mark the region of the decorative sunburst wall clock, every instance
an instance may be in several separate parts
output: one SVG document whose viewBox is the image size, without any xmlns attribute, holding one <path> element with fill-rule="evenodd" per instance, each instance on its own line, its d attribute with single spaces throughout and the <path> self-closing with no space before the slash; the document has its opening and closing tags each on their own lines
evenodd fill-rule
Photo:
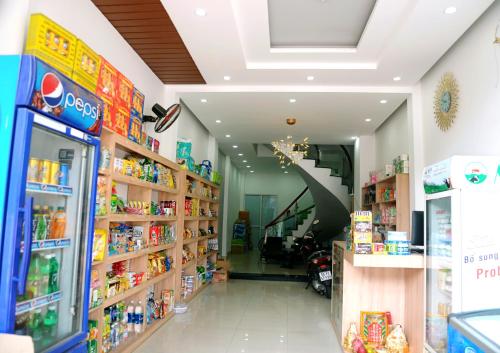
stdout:
<svg viewBox="0 0 500 353">
<path fill-rule="evenodd" d="M 453 74 L 448 72 L 443 75 L 436 89 L 434 99 L 434 112 L 436 123 L 441 130 L 444 131 L 448 130 L 454 122 L 458 109 L 459 89 L 458 84 Z"/>
</svg>

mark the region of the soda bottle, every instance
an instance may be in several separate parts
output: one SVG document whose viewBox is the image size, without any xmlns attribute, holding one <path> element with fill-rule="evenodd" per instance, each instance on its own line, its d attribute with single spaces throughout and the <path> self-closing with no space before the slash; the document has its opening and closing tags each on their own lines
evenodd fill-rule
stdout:
<svg viewBox="0 0 500 353">
<path fill-rule="evenodd" d="M 58 279 L 59 273 L 59 264 L 58 262 L 55 254 L 51 254 L 50 256 L 49 254 L 49 268 L 48 289 L 48 294 L 53 293 L 58 291 L 59 289 Z"/>
<path fill-rule="evenodd" d="M 31 315 L 27 327 L 28 325 L 28 332 L 29 334 L 32 338 L 35 345 L 36 346 L 39 344 L 41 339 L 43 335 L 42 328 L 42 318 L 41 309 L 35 309 Z"/>
<path fill-rule="evenodd" d="M 54 216 L 54 220 L 53 222 L 51 238 L 53 239 L 62 238 L 65 236 L 66 218 L 65 210 L 64 207 L 58 207 L 56 212 Z"/>
<path fill-rule="evenodd" d="M 51 293 L 49 290 L 50 268 L 50 256 L 51 255 L 47 254 L 40 259 L 40 295 L 46 295 Z"/>
<path fill-rule="evenodd" d="M 41 213 L 41 209 L 40 205 L 34 205 L 33 209 L 32 224 L 32 238 L 33 240 L 37 240 L 37 233 L 36 235 L 37 230 L 37 226 L 39 218 Z"/>
<path fill-rule="evenodd" d="M 48 239 L 52 239 L 52 228 L 54 224 L 55 216 L 55 211 L 53 206 L 49 206 L 48 208 L 47 227 L 47 237 Z"/>
<path fill-rule="evenodd" d="M 127 309 L 127 324 L 128 332 L 131 333 L 134 331 L 135 316 L 134 311 L 135 310 L 134 305 L 134 301 L 131 301 L 128 306 Z"/>
<path fill-rule="evenodd" d="M 144 317 L 142 305 L 142 303 L 143 302 L 139 301 L 137 306 L 135 307 L 134 316 L 135 317 L 134 328 L 135 333 L 141 333 Z"/>
<path fill-rule="evenodd" d="M 57 331 L 58 315 L 57 310 L 55 305 L 49 305 L 47 311 L 47 312 L 43 320 L 44 346 L 48 346 L 49 345 L 56 340 L 57 336 Z"/>
<path fill-rule="evenodd" d="M 48 214 L 48 207 L 46 211 L 45 208 L 46 206 L 44 206 L 38 215 L 38 219 L 36 229 L 36 240 L 45 240 L 47 236 L 47 219 L 46 215 Z"/>
<path fill-rule="evenodd" d="M 32 299 L 38 297 L 42 295 L 40 289 L 41 284 L 40 261 L 40 254 L 33 254 L 31 258 L 30 265 L 27 278 L 27 286 L 26 291 L 28 299 Z M 27 256 L 26 252 L 23 256 Z"/>
<path fill-rule="evenodd" d="M 28 312 L 22 314 L 16 315 L 15 320 L 15 329 L 14 333 L 17 335 L 27 335 L 28 333 L 28 322 L 30 318 L 30 316 Z"/>
</svg>

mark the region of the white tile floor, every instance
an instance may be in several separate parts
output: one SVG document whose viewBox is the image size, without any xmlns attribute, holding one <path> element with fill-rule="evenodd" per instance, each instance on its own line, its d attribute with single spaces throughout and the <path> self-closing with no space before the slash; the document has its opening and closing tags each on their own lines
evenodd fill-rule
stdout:
<svg viewBox="0 0 500 353">
<path fill-rule="evenodd" d="M 328 352 L 337 353 L 342 352 L 333 331 L 330 321 L 330 303 L 325 297 L 321 297 L 310 289 L 305 291 L 303 283 L 287 282 L 271 282 L 234 280 L 224 284 L 215 284 L 210 286 L 189 304 L 189 311 L 185 314 L 176 316 L 148 339 L 135 353 L 291 353 Z"/>
</svg>

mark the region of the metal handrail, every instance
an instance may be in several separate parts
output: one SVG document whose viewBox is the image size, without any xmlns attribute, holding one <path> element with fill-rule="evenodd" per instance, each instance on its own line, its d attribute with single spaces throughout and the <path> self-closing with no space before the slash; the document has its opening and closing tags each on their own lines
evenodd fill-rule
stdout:
<svg viewBox="0 0 500 353">
<path fill-rule="evenodd" d="M 265 226 L 265 230 L 266 229 L 280 222 L 278 221 L 295 203 L 307 192 L 309 188 L 307 187 L 287 206 L 277 217 L 276 217 L 269 223 Z"/>
</svg>

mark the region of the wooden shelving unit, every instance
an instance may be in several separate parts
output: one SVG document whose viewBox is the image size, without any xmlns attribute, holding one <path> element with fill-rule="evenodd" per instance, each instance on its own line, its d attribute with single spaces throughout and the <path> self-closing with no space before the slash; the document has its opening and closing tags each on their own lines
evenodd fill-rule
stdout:
<svg viewBox="0 0 500 353">
<path fill-rule="evenodd" d="M 195 277 L 195 286 L 192 294 L 188 297 L 181 300 L 187 302 L 191 300 L 203 289 L 209 284 L 198 283 L 197 272 L 197 266 L 202 266 L 206 267 L 208 260 L 215 265 L 217 258 L 217 251 L 209 251 L 208 246 L 208 240 L 218 237 L 218 226 L 219 204 L 220 191 L 219 186 L 190 171 L 186 171 L 179 187 L 183 196 L 183 207 L 187 200 L 197 200 L 194 202 L 199 202 L 199 210 L 192 210 L 196 213 L 189 213 L 185 208 L 182 216 L 183 220 L 183 229 L 190 229 L 196 237 L 183 239 L 181 250 L 185 246 L 195 255 L 194 259 L 188 263 L 183 265 L 183 274 Z M 207 254 L 199 256 L 198 251 L 198 246 L 203 246 L 207 248 Z M 181 291 L 178 291 L 176 299 L 181 299 Z M 201 229 L 207 233 L 204 237 L 200 233 Z M 179 276 L 178 281 L 179 281 L 178 288 L 181 288 L 181 279 Z M 211 234 L 208 232 L 211 228 Z"/>
<path fill-rule="evenodd" d="M 387 227 L 391 230 L 404 231 L 410 232 L 410 211 L 409 188 L 409 174 L 397 174 L 381 180 L 374 184 L 370 184 L 362 188 L 362 209 L 368 211 L 372 211 L 374 225 L 382 225 Z M 377 216 L 388 212 L 392 207 L 395 211 L 395 216 L 390 218 L 394 221 L 385 221 L 381 218 L 379 221 Z M 393 190 L 387 196 L 386 190 Z"/>
<path fill-rule="evenodd" d="M 106 206 L 107 216 L 95 216 L 95 229 L 103 229 L 109 237 L 110 223 L 123 223 L 142 226 L 144 230 L 143 237 L 145 241 L 144 247 L 139 251 L 113 255 L 109 255 L 107 242 L 103 260 L 93 262 L 92 270 L 97 271 L 102 290 L 105 296 L 106 272 L 111 270 L 112 264 L 121 261 L 127 261 L 131 271 L 147 273 L 148 254 L 164 251 L 175 259 L 170 270 L 147 280 L 146 275 L 140 284 L 109 298 L 105 298 L 101 305 L 89 310 L 89 319 L 98 320 L 98 353 L 101 349 L 104 320 L 104 309 L 121 301 L 142 301 L 145 312 L 146 296 L 149 289 L 152 285 L 157 293 L 164 289 L 174 289 L 176 303 L 180 298 L 181 276 L 184 271 L 196 276 L 196 265 L 204 265 L 209 258 L 216 260 L 217 252 L 210 252 L 205 259 L 195 257 L 191 262 L 182 265 L 182 254 L 183 244 L 191 247 L 197 256 L 197 245 L 207 243 L 209 238 L 218 234 L 183 241 L 184 227 L 187 226 L 206 229 L 209 225 L 213 225 L 216 234 L 217 228 L 217 217 L 210 217 L 195 215 L 185 218 L 184 203 L 186 198 L 199 198 L 201 207 L 214 210 L 218 213 L 218 203 L 219 191 L 218 186 L 193 173 L 182 170 L 177 164 L 123 137 L 104 127 L 101 138 L 101 145 L 110 151 L 110 169 L 99 170 L 98 175 L 106 181 Z M 170 169 L 175 179 L 175 188 L 170 188 L 165 185 L 159 185 L 115 172 L 113 167 L 115 157 L 123 158 L 128 153 L 145 157 Z M 168 216 L 121 214 L 112 214 L 110 207 L 113 183 L 117 184 L 118 193 L 125 199 L 146 202 L 167 200 L 176 201 L 176 216 Z M 149 325 L 144 324 L 144 328 L 141 334 L 130 337 L 111 352 L 132 352 L 156 330 L 173 316 L 172 311 L 164 319 L 156 321 Z M 154 246 L 149 243 L 150 227 L 153 224 L 175 225 L 176 242 Z M 201 190 L 195 189 L 188 196 L 186 186 L 188 181 L 195 180 L 200 185 L 210 188 L 213 196 L 208 198 L 200 194 Z"/>
</svg>

